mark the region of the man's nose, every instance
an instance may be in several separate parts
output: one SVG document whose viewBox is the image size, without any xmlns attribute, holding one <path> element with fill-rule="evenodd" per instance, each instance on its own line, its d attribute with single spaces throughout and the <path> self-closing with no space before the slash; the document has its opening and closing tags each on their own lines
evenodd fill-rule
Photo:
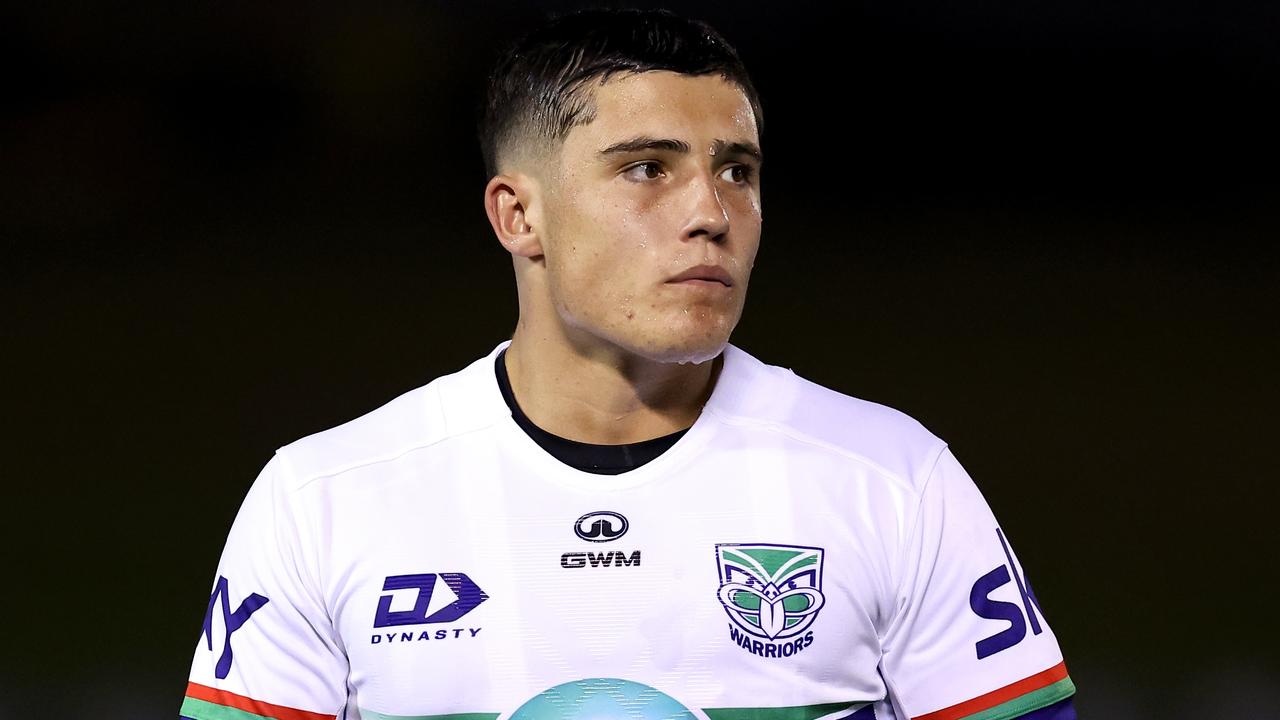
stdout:
<svg viewBox="0 0 1280 720">
<path fill-rule="evenodd" d="M 700 174 L 689 183 L 685 191 L 688 208 L 687 223 L 682 232 L 682 239 L 693 239 L 702 235 L 714 242 L 720 242 L 729 230 L 730 224 L 728 215 L 713 176 Z"/>
</svg>

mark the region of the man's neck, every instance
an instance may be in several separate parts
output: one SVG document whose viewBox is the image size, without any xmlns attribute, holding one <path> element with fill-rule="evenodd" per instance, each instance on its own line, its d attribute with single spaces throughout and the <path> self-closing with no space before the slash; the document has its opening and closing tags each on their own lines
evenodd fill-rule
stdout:
<svg viewBox="0 0 1280 720">
<path fill-rule="evenodd" d="M 710 393 L 721 362 L 719 358 L 699 364 L 662 363 L 641 358 L 613 346 L 599 346 L 584 350 L 557 339 L 538 339 L 518 328 L 506 353 L 505 362 L 515 399 L 534 424 L 551 433 L 575 441 L 599 444 L 632 443 L 659 437 L 690 427 L 698 417 Z"/>
</svg>

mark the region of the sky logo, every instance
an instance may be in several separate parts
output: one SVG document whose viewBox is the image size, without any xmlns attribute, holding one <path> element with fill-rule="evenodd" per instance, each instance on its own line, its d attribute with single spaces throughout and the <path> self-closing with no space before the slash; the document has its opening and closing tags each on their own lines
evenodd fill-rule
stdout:
<svg viewBox="0 0 1280 720">
<path fill-rule="evenodd" d="M 1025 638 L 1028 621 L 1034 635 L 1040 635 L 1043 630 L 1037 617 L 1040 612 L 1039 604 L 1029 585 L 1020 574 L 1001 529 L 995 529 L 1008 563 L 997 567 L 979 578 L 972 587 L 969 600 L 971 608 L 978 616 L 987 619 L 1008 621 L 1009 627 L 991 636 L 978 641 L 975 645 L 976 653 L 979 660 L 1017 645 Z M 990 597 L 991 593 L 1011 581 L 1015 580 L 1021 599 L 1022 606 L 1011 602 L 995 600 Z"/>
<path fill-rule="evenodd" d="M 203 633 L 210 651 L 213 651 L 213 620 L 215 607 L 221 606 L 221 617 L 225 631 L 223 637 L 223 649 L 215 668 L 215 676 L 219 679 L 224 679 L 228 676 L 233 660 L 231 641 L 232 635 L 246 623 L 252 614 L 270 601 L 264 596 L 252 593 L 242 601 L 233 613 L 230 609 L 230 596 L 227 578 L 219 576 L 203 622 Z"/>
</svg>

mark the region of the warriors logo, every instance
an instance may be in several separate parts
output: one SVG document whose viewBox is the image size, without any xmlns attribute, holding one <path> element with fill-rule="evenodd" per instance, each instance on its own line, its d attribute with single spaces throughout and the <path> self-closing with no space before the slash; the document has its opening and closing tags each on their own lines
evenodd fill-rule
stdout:
<svg viewBox="0 0 1280 720">
<path fill-rule="evenodd" d="M 813 643 L 813 632 L 807 632 L 825 601 L 821 591 L 823 552 L 821 548 L 764 544 L 717 544 L 720 586 L 719 598 L 733 624 L 730 628 L 733 641 L 750 652 L 765 657 L 789 657 Z"/>
</svg>

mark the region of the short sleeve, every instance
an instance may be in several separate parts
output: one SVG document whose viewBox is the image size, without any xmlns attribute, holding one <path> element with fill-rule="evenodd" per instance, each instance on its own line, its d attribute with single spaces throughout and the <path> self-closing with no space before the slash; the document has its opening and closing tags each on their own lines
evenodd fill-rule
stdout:
<svg viewBox="0 0 1280 720">
<path fill-rule="evenodd" d="M 233 524 L 219 564 L 192 665 L 190 680 L 179 715 L 192 720 L 332 720 L 346 703 L 347 662 L 318 589 L 317 572 L 306 549 L 305 524 L 299 519 L 283 459 L 278 454 L 269 462 L 250 489 Z"/>
<path fill-rule="evenodd" d="M 899 717 L 917 720 L 961 720 L 965 718 L 1016 717 L 1060 703 L 1075 693 L 1059 647 L 1011 546 L 977 487 L 949 450 L 944 449 L 922 491 L 918 513 L 910 529 L 901 561 L 897 613 L 884 636 L 881 669 Z"/>
</svg>

